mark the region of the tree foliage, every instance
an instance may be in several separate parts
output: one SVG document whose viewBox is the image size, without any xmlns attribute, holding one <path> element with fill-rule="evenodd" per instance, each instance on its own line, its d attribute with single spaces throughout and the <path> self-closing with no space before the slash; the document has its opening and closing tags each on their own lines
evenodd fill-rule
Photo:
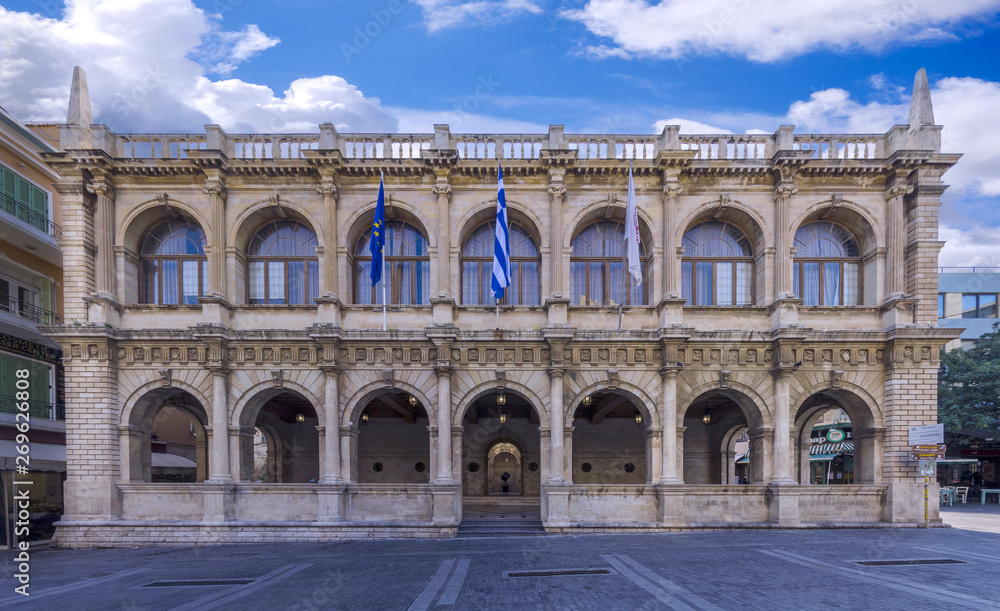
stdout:
<svg viewBox="0 0 1000 611">
<path fill-rule="evenodd" d="M 968 350 L 956 349 L 944 353 L 941 358 L 939 377 L 938 412 L 939 421 L 944 423 L 946 431 L 952 433 L 950 442 L 963 445 L 962 440 L 969 442 L 976 438 L 1000 438 L 1000 323 L 996 323 L 991 332 L 982 336 L 974 348 Z"/>
</svg>

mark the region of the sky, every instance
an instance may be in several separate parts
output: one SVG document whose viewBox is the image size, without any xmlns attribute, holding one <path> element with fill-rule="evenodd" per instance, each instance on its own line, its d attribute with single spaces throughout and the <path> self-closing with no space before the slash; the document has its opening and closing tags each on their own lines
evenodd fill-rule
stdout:
<svg viewBox="0 0 1000 611">
<path fill-rule="evenodd" d="M 228 132 L 317 132 L 320 122 L 333 122 L 341 132 L 431 132 L 434 123 L 449 123 L 452 132 L 544 133 L 549 124 L 564 124 L 568 133 L 658 133 L 665 124 L 680 124 L 682 133 L 771 133 L 781 124 L 792 124 L 799 133 L 880 133 L 906 121 L 914 75 L 923 66 L 928 73 L 936 123 L 944 126 L 942 151 L 965 155 L 944 177 L 950 187 L 942 198 L 940 238 L 947 241 L 938 263 L 942 266 L 1000 265 L 1000 0 L 559 0 L 0 0 L 0 105 L 22 122 L 65 121 L 73 66 L 85 69 L 96 120 L 117 132 L 203 132 L 205 124 L 218 123 Z"/>
</svg>

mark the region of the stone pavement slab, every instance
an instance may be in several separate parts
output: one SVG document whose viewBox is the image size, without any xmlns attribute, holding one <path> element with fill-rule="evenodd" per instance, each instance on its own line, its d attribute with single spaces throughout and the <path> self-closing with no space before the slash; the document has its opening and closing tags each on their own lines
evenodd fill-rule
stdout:
<svg viewBox="0 0 1000 611">
<path fill-rule="evenodd" d="M 360 541 L 325 544 L 238 545 L 199 547 L 64 551 L 39 549 L 32 554 L 30 598 L 14 594 L 13 554 L 6 552 L 0 591 L 0 609 L 381 609 L 396 610 L 487 609 L 742 609 L 1000 609 L 1000 581 L 992 577 L 1000 572 L 1000 534 L 952 528 L 908 529 L 793 531 L 729 531 L 623 535 L 595 535 L 389 541 Z M 859 565 L 856 561 L 909 561 L 950 560 L 950 564 Z"/>
</svg>

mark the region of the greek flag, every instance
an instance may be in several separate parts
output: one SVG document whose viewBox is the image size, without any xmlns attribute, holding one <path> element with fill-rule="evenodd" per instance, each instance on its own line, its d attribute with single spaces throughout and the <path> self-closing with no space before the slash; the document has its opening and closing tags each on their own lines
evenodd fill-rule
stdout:
<svg viewBox="0 0 1000 611">
<path fill-rule="evenodd" d="M 626 220 L 625 228 L 627 251 L 627 263 L 630 274 L 634 277 L 637 287 L 642 281 L 642 272 L 639 251 L 640 240 L 639 235 L 639 228 L 631 161 L 630 160 L 628 186 Z"/>
<path fill-rule="evenodd" d="M 381 280 L 382 274 L 382 266 L 383 246 L 385 241 L 384 230 L 385 221 L 384 198 L 384 187 L 381 175 L 376 209 L 372 229 L 372 233 L 369 248 L 372 257 L 370 274 L 371 282 L 373 287 Z"/>
<path fill-rule="evenodd" d="M 498 181 L 497 214 L 495 232 L 495 240 L 492 283 L 492 293 L 497 300 L 503 299 L 504 289 L 510 285 L 509 235 L 506 205 L 502 173 L 502 166 L 498 165 Z"/>
</svg>

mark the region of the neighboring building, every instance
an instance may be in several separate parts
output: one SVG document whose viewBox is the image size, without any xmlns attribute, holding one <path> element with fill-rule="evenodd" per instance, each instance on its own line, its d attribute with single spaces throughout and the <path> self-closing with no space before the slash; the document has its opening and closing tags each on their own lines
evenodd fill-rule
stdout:
<svg viewBox="0 0 1000 611">
<path fill-rule="evenodd" d="M 31 131 L 0 108 L 0 457 L 2 461 L 3 499 L 7 511 L 11 511 L 10 480 L 16 467 L 18 429 L 17 372 L 26 370 L 29 384 L 30 473 L 19 478 L 34 482 L 29 491 L 32 512 L 40 512 L 51 506 L 63 509 L 62 482 L 65 476 L 65 432 L 61 356 L 61 346 L 39 332 L 38 327 L 62 324 L 59 296 L 62 282 L 60 211 L 53 203 L 53 183 L 59 178 L 43 159 L 43 155 L 55 152 L 55 147 L 46 143 L 42 134 Z M 5 545 L 7 528 L 2 533 Z"/>
<path fill-rule="evenodd" d="M 979 337 L 992 331 L 998 320 L 998 295 L 1000 291 L 1000 269 L 985 267 L 950 267 L 939 269 L 938 319 L 941 327 L 963 329 L 960 337 L 947 343 L 945 349 L 949 350 L 959 348 L 968 349 L 974 347 Z M 992 438 L 970 437 L 971 447 L 950 447 L 945 461 L 939 461 L 938 476 L 939 483 L 951 485 L 978 484 L 994 488 L 1000 485 L 1000 433 Z"/>
<path fill-rule="evenodd" d="M 47 328 L 63 346 L 68 380 L 68 506 L 56 542 L 65 546 L 452 535 L 462 521 L 464 505 L 485 499 L 535 500 L 548 533 L 722 526 L 917 523 L 924 521 L 922 479 L 907 455 L 907 427 L 935 422 L 938 350 L 958 333 L 936 327 L 937 215 L 945 172 L 960 156 L 941 152 L 924 71 L 918 73 L 909 122 L 882 135 L 804 135 L 785 125 L 772 135 L 683 135 L 670 125 L 659 135 L 572 135 L 553 125 L 545 135 L 453 134 L 442 124 L 431 134 L 343 134 L 327 123 L 314 134 L 228 134 L 212 124 L 197 135 L 117 134 L 72 118 L 90 114 L 83 95 L 61 133 L 61 153 L 49 155 L 72 234 L 65 237 L 66 315 L 84 323 Z M 850 418 L 853 447 L 853 484 L 812 486 L 811 435 L 819 420 L 838 408 Z M 155 433 L 181 416 L 196 445 L 194 481 L 154 481 Z M 490 290 L 499 157 L 503 165 L 513 278 L 498 316 Z M 370 240 L 380 175 L 386 176 L 386 314 L 380 306 L 383 286 L 370 287 Z M 628 281 L 623 244 L 629 159 L 634 160 L 642 284 Z M 747 465 L 736 464 L 738 440 L 747 439 Z"/>
</svg>

